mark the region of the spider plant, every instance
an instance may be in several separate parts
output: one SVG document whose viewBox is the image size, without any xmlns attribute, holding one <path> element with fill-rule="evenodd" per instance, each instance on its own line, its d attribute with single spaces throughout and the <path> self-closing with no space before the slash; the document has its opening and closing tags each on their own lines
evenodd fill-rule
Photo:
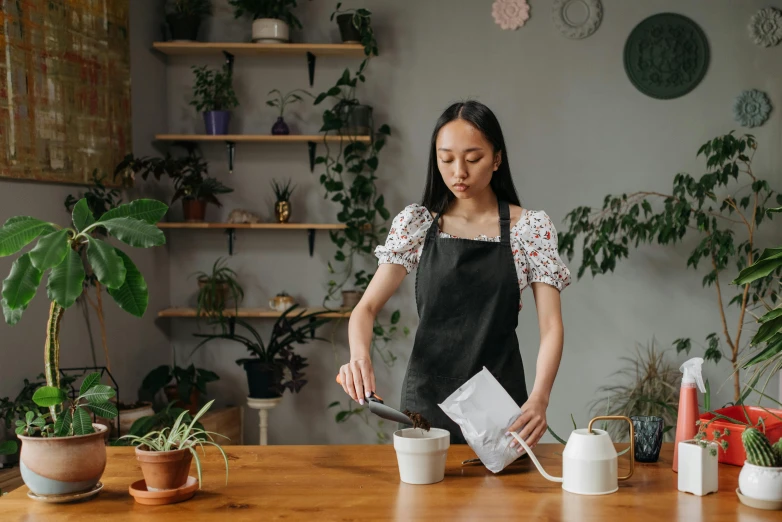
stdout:
<svg viewBox="0 0 782 522">
<path fill-rule="evenodd" d="M 243 299 L 244 295 L 243 289 L 237 280 L 237 275 L 234 270 L 226 266 L 223 258 L 218 258 L 215 262 L 210 273 L 201 271 L 194 274 L 197 278 L 199 285 L 199 291 L 197 299 L 197 305 L 196 316 L 200 318 L 203 312 L 207 315 L 216 315 L 221 318 L 229 297 L 233 297 L 235 314 L 238 313 L 239 302 Z"/>
<path fill-rule="evenodd" d="M 291 185 L 292 181 L 289 179 L 284 183 L 280 183 L 274 178 L 271 183 L 277 201 L 289 201 L 292 194 L 295 188 L 295 184 L 292 188 Z"/>
<path fill-rule="evenodd" d="M 142 436 L 134 435 L 127 435 L 120 438 L 129 440 L 133 446 L 146 447 L 149 451 L 162 452 L 173 451 L 183 449 L 188 449 L 196 463 L 199 485 L 200 489 L 202 484 L 202 464 L 197 450 L 199 446 L 204 453 L 204 445 L 210 445 L 216 447 L 221 453 L 224 459 L 226 470 L 226 484 L 228 483 L 229 467 L 227 456 L 223 449 L 211 436 L 215 435 L 228 439 L 223 435 L 197 428 L 196 423 L 209 409 L 215 400 L 211 400 L 193 418 L 189 424 L 183 421 L 187 411 L 182 411 L 171 428 L 166 427 L 158 431 L 152 431 Z"/>
</svg>

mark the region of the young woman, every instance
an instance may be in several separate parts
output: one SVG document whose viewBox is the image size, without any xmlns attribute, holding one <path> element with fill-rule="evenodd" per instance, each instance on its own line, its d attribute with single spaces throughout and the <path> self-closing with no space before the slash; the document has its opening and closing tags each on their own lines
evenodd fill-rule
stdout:
<svg viewBox="0 0 782 522">
<path fill-rule="evenodd" d="M 402 389 L 401 408 L 421 413 L 433 426 L 450 430 L 452 443 L 465 443 L 460 429 L 437 405 L 485 365 L 521 407 L 521 415 L 507 430 L 517 431 L 532 448 L 547 430 L 546 409 L 563 350 L 563 331 L 559 292 L 570 283 L 570 272 L 559 257 L 555 227 L 545 212 L 522 209 L 512 180 L 504 138 L 497 118 L 484 104 L 470 101 L 451 105 L 439 119 L 432 135 L 427 179 L 422 204 L 408 206 L 394 219 L 385 244 L 375 249 L 380 265 L 358 306 L 354 309 L 349 324 L 350 362 L 340 368 L 340 379 L 346 393 L 360 404 L 375 390 L 375 378 L 370 357 L 370 344 L 375 317 L 409 272 L 416 269 L 416 302 L 420 320 Z M 532 287 L 538 314 L 540 342 L 535 381 L 529 397 L 516 332 L 523 288 Z"/>
</svg>

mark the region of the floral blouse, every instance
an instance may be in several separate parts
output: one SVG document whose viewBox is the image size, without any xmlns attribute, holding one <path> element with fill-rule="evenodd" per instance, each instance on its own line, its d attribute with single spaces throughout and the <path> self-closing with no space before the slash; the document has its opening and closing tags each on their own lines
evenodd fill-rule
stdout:
<svg viewBox="0 0 782 522">
<path fill-rule="evenodd" d="M 555 287 L 560 291 L 570 284 L 571 280 L 570 272 L 559 256 L 556 230 L 549 216 L 543 211 L 525 210 L 519 221 L 513 225 L 510 231 L 511 246 L 514 259 L 520 292 L 532 282 L 542 282 Z M 394 218 L 385 245 L 376 246 L 375 253 L 379 264 L 389 263 L 403 265 L 408 273 L 417 268 L 428 229 L 433 223 L 433 217 L 425 207 L 412 203 Z M 475 240 L 499 242 L 500 236 L 490 237 L 480 234 Z M 440 238 L 456 238 L 441 231 Z M 523 306 L 520 301 L 519 310 Z"/>
</svg>

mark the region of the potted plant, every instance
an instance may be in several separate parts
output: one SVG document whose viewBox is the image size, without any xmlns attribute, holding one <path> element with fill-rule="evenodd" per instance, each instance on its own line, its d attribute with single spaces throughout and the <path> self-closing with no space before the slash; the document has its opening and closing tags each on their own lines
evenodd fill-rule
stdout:
<svg viewBox="0 0 782 522">
<path fill-rule="evenodd" d="M 200 319 L 201 315 L 215 315 L 222 316 L 227 304 L 232 300 L 234 304 L 234 312 L 238 314 L 238 306 L 244 295 L 243 289 L 237 280 L 237 275 L 234 270 L 224 265 L 224 258 L 218 258 L 215 262 L 210 273 L 200 271 L 196 273 L 199 289 L 197 301 L 196 317 Z"/>
<path fill-rule="evenodd" d="M 365 8 L 355 9 L 350 9 L 340 10 L 342 3 L 338 2 L 335 10 L 331 15 L 330 20 L 334 21 L 335 16 L 340 32 L 342 42 L 346 44 L 353 44 L 360 43 L 366 47 L 375 47 L 374 54 L 377 54 L 375 37 L 371 24 L 371 12 Z"/>
<path fill-rule="evenodd" d="M 348 309 L 352 309 L 356 307 L 361 299 L 363 295 L 363 291 L 359 290 L 342 290 L 342 308 Z"/>
<path fill-rule="evenodd" d="M 168 0 L 166 19 L 170 32 L 172 41 L 196 41 L 198 36 L 198 32 L 202 19 L 212 14 L 212 7 L 211 0 Z"/>
<path fill-rule="evenodd" d="M 247 332 L 247 336 L 236 333 L 234 329 L 228 329 L 221 321 L 222 333 L 193 335 L 203 339 L 194 350 L 194 352 L 209 342 L 218 339 L 225 339 L 243 344 L 250 353 L 252 357 L 239 359 L 235 362 L 244 368 L 248 378 L 249 394 L 251 398 L 271 398 L 280 397 L 286 388 L 297 394 L 306 383 L 302 370 L 307 366 L 306 359 L 293 351 L 293 344 L 304 344 L 313 339 L 326 340 L 314 336 L 315 330 L 331 320 L 320 316 L 327 312 L 322 311 L 307 314 L 305 309 L 292 316 L 297 304 L 282 313 L 275 323 L 269 341 L 265 344 L 258 332 L 247 322 L 238 318 L 232 318 L 236 326 L 240 326 Z"/>
<path fill-rule="evenodd" d="M 756 500 L 778 502 L 782 501 L 782 439 L 772 446 L 764 433 L 753 427 L 747 427 L 742 434 L 742 443 L 746 452 L 747 459 L 743 466 L 739 475 L 739 491 L 744 496 Z"/>
<path fill-rule="evenodd" d="M 142 382 L 142 391 L 146 396 L 154 397 L 160 390 L 164 390 L 169 403 L 173 403 L 175 407 L 185 409 L 194 416 L 199 409 L 200 395 L 207 393 L 206 384 L 219 380 L 219 376 L 215 373 L 208 370 L 196 368 L 192 363 L 189 367 L 185 368 L 177 366 L 162 365 L 149 372 Z"/>
<path fill-rule="evenodd" d="M 55 495 L 69 495 L 93 491 L 103 473 L 106 462 L 105 437 L 108 427 L 93 422 L 90 412 L 103 418 L 110 419 L 117 416 L 116 406 L 109 401 L 116 393 L 111 387 L 100 384 L 100 372 L 95 372 L 85 377 L 76 398 L 68 400 L 66 392 L 58 386 L 44 386 L 37 389 L 32 399 L 40 408 L 49 408 L 49 412 L 27 411 L 24 418 L 16 421 L 16 434 L 22 442 L 20 466 L 22 478 L 33 493 L 40 497 Z"/>
<path fill-rule="evenodd" d="M 59 333 L 64 313 L 84 291 L 85 263 L 122 309 L 140 318 L 145 311 L 148 301 L 148 290 L 142 275 L 125 252 L 90 234 L 97 228 L 102 228 L 114 239 L 131 246 L 145 248 L 165 244 L 165 236 L 155 225 L 169 208 L 160 201 L 141 199 L 120 206 L 95 219 L 89 209 L 85 198 L 73 206 L 72 227 L 65 228 L 55 224 L 25 216 L 12 217 L 0 229 L 0 256 L 14 255 L 27 245 L 39 239 L 32 250 L 20 255 L 13 263 L 10 274 L 3 283 L 1 303 L 6 323 L 16 325 L 35 294 L 45 272 L 50 270 L 47 286 L 48 296 L 51 301 L 44 352 L 46 384 L 48 388 L 60 389 L 59 356 L 60 352 Z M 105 452 L 80 453 L 79 449 L 89 446 L 81 436 L 69 436 L 72 427 L 65 428 L 65 421 L 74 419 L 60 406 L 62 402 L 59 394 L 46 399 L 50 415 L 45 421 L 55 424 L 53 433 L 64 435 L 50 438 L 46 445 L 47 468 L 52 474 L 50 484 L 56 484 L 58 493 L 73 494 L 92 488 L 102 472 L 101 459 L 105 464 Z M 78 413 L 78 433 L 90 433 L 83 415 Z M 35 484 L 28 484 L 33 492 L 45 494 L 52 489 L 41 489 Z M 86 483 L 70 482 L 62 473 L 69 477 L 84 476 Z M 25 442 L 20 459 L 25 463 Z M 93 382 L 83 392 L 97 384 Z M 41 395 L 35 403 L 41 405 Z M 81 407 L 71 413 L 84 411 Z"/>
<path fill-rule="evenodd" d="M 293 14 L 292 9 L 297 8 L 297 0 L 229 0 L 229 4 L 234 7 L 235 19 L 247 15 L 253 18 L 252 31 L 252 41 L 258 43 L 279 43 L 290 42 L 290 27 L 302 29 L 302 25 L 298 18 Z"/>
<path fill-rule="evenodd" d="M 208 135 L 227 135 L 228 131 L 232 109 L 239 105 L 232 84 L 232 70 L 230 65 L 225 63 L 220 71 L 208 69 L 207 66 L 192 66 L 195 77 L 195 82 L 193 88 L 193 98 L 190 104 L 195 107 L 198 112 L 202 113 Z"/>
<path fill-rule="evenodd" d="M 291 181 L 289 178 L 285 184 L 279 183 L 275 178 L 271 182 L 275 196 L 275 216 L 278 223 L 286 223 L 289 221 L 291 213 L 291 207 L 290 198 L 296 186 L 291 187 Z"/>
<path fill-rule="evenodd" d="M 301 89 L 295 89 L 283 95 L 278 89 L 274 89 L 268 93 L 270 96 L 274 94 L 274 98 L 267 100 L 266 104 L 271 107 L 279 108 L 279 115 L 271 130 L 272 135 L 290 135 L 290 130 L 287 124 L 284 120 L 284 111 L 287 105 L 303 100 L 303 98 L 296 93 L 300 92 L 309 96 L 314 97 L 308 91 Z"/>
<path fill-rule="evenodd" d="M 211 400 L 198 412 L 188 424 L 184 422 L 186 411 L 181 412 L 171 428 L 166 427 L 158 431 L 152 431 L 142 435 L 128 435 L 123 437 L 136 447 L 135 452 L 143 473 L 147 490 L 152 491 L 174 490 L 184 486 L 187 481 L 192 460 L 196 461 L 199 489 L 202 483 L 202 465 L 197 449 L 204 449 L 205 445 L 216 447 L 223 456 L 226 470 L 226 485 L 228 481 L 229 463 L 224 449 L 211 436 L 216 435 L 226 438 L 222 435 L 208 432 L 196 426 L 197 421 L 208 411 L 215 401 Z"/>
</svg>

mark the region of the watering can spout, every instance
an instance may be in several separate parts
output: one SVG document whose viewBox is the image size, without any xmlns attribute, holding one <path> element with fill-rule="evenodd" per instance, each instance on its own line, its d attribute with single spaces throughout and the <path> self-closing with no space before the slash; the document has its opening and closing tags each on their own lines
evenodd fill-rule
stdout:
<svg viewBox="0 0 782 522">
<path fill-rule="evenodd" d="M 540 473 L 549 481 L 563 483 L 563 477 L 555 477 L 548 474 L 543 468 L 534 454 L 530 448 L 519 435 L 515 432 L 510 432 L 511 434 L 525 450 L 528 455 L 533 462 Z"/>
</svg>

